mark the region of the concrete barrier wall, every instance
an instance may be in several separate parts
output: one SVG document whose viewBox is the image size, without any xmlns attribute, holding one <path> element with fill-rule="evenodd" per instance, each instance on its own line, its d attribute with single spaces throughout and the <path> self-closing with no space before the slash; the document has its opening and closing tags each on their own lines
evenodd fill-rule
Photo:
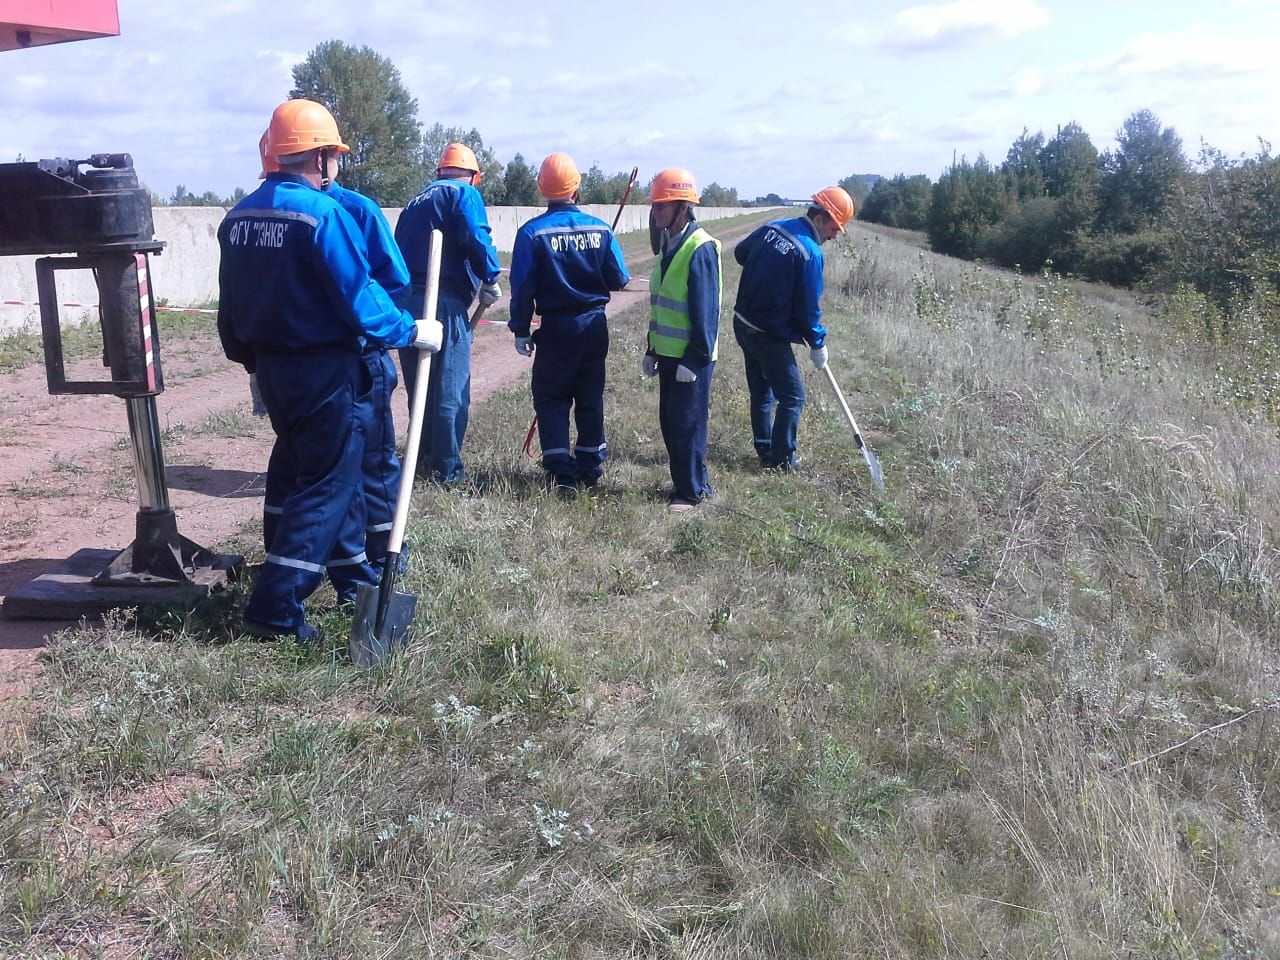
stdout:
<svg viewBox="0 0 1280 960">
<path fill-rule="evenodd" d="M 216 300 L 219 255 L 216 234 L 226 210 L 214 207 L 156 207 L 153 211 L 157 238 L 167 243 L 163 254 L 151 258 L 154 295 L 159 301 L 174 306 L 199 306 Z M 34 265 L 35 257 L 0 257 L 0 301 L 18 301 L 0 305 L 0 334 L 39 327 Z M 62 307 L 62 313 L 69 323 L 96 316 L 97 290 L 87 270 L 58 274 L 58 299 L 61 304 L 86 304 L 82 307 Z M 489 207 L 488 213 L 497 250 L 510 253 L 519 226 L 544 211 L 544 207 Z M 618 226 L 619 233 L 648 229 L 648 205 L 627 205 Z M 698 218 L 707 221 L 759 211 L 759 208 L 698 208 Z M 583 210 L 609 223 L 617 212 L 617 205 L 582 205 Z M 383 210 L 394 229 L 400 212 L 399 208 Z"/>
</svg>

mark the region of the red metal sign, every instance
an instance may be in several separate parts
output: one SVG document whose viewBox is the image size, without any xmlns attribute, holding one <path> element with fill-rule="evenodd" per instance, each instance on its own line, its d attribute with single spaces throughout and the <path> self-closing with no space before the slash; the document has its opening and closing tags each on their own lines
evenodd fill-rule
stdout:
<svg viewBox="0 0 1280 960">
<path fill-rule="evenodd" d="M 0 6 L 0 51 L 74 40 L 120 35 L 117 0 L 5 0 Z"/>
</svg>

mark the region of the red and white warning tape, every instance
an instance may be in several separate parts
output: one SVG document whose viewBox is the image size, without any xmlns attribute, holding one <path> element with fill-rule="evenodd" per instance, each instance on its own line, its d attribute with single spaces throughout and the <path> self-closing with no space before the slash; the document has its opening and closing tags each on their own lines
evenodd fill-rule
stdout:
<svg viewBox="0 0 1280 960">
<path fill-rule="evenodd" d="M 166 306 L 157 306 L 157 312 L 164 313 L 190 313 L 210 315 L 217 315 L 217 309 L 205 308 Z M 39 307 L 39 301 L 0 300 L 0 306 L 22 306 Z M 89 309 L 98 309 L 99 305 L 94 304 L 71 302 L 64 302 L 59 304 L 60 307 L 65 307 Z M 492 320 L 481 317 L 478 323 L 502 326 L 506 326 L 506 321 L 498 320 Z"/>
<path fill-rule="evenodd" d="M 161 312 L 194 313 L 201 314 L 216 315 L 217 310 L 208 308 L 158 306 L 156 311 Z M 11 306 L 24 306 L 39 307 L 39 301 L 1 300 L 0 305 Z M 88 309 L 99 309 L 99 304 L 71 302 L 62 302 L 58 306 Z"/>
</svg>

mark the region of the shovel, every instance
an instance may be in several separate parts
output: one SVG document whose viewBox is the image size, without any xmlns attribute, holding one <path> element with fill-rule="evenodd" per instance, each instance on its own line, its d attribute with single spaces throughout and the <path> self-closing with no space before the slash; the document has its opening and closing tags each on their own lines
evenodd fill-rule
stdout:
<svg viewBox="0 0 1280 960">
<path fill-rule="evenodd" d="M 405 642 L 416 610 L 417 595 L 396 591 L 395 584 L 413 488 L 430 374 L 431 354 L 424 351 L 420 355 L 393 526 L 379 586 L 359 584 L 348 647 L 352 662 L 357 666 L 365 668 L 377 665 Z M 431 232 L 427 288 L 423 317 L 436 317 L 443 234 L 438 229 Z"/>
<path fill-rule="evenodd" d="M 856 444 L 860 450 L 870 472 L 872 481 L 877 490 L 883 491 L 884 487 L 880 465 L 877 457 L 865 442 L 858 427 L 855 419 L 828 363 L 822 367 L 843 412 L 853 432 Z"/>
</svg>

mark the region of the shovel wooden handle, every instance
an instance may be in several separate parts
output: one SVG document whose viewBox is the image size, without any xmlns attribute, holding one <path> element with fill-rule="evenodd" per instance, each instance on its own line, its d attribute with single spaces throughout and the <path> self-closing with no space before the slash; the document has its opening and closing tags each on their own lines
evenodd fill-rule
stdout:
<svg viewBox="0 0 1280 960">
<path fill-rule="evenodd" d="M 403 544 L 415 476 L 431 368 L 431 352 L 420 351 L 405 452 L 394 520 L 388 547 L 388 554 L 399 555 Z M 443 238 L 441 230 L 432 230 L 430 239 L 427 288 L 423 316 L 430 319 L 436 319 Z"/>
<path fill-rule="evenodd" d="M 853 414 L 841 389 L 828 363 L 824 365 L 822 369 L 830 384 L 841 408 L 853 432 L 856 444 L 861 450 L 865 445 Z"/>
</svg>

